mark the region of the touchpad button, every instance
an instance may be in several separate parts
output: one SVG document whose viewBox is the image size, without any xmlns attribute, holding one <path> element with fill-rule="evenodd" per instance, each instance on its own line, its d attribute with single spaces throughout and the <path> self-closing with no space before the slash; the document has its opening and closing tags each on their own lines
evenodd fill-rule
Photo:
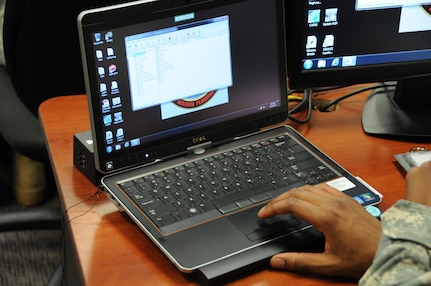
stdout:
<svg viewBox="0 0 431 286">
<path fill-rule="evenodd" d="M 296 218 L 292 217 L 288 220 L 285 220 L 263 225 L 259 228 L 245 235 L 252 241 L 259 240 L 259 239 L 276 237 L 281 235 L 285 233 L 290 229 L 295 226 L 299 225 L 300 223 Z"/>
<path fill-rule="evenodd" d="M 249 240 L 254 241 L 264 239 L 276 237 L 288 232 L 290 228 L 291 229 L 301 224 L 301 222 L 291 214 L 280 215 L 267 219 L 258 219 L 257 214 L 258 208 L 252 208 L 252 209 L 230 216 L 229 219 Z"/>
</svg>

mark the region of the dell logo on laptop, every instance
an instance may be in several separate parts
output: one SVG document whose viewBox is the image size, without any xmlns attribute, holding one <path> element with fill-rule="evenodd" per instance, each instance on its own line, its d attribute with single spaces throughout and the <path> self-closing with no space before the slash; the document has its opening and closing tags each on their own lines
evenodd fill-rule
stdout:
<svg viewBox="0 0 431 286">
<path fill-rule="evenodd" d="M 202 143 L 208 140 L 206 138 L 205 136 L 199 136 L 192 139 L 193 140 L 193 144 L 197 144 Z"/>
</svg>

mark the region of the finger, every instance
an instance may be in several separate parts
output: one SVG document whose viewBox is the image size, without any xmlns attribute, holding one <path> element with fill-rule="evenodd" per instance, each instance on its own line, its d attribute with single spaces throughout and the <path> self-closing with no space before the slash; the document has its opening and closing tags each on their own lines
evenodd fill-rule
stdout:
<svg viewBox="0 0 431 286">
<path fill-rule="evenodd" d="M 406 179 L 406 189 L 405 198 L 411 201 L 427 205 L 431 204 L 431 195 L 429 190 L 431 190 L 431 179 L 429 175 L 431 172 L 431 166 L 430 162 L 425 162 L 419 167 L 415 167 L 410 170 L 407 174 Z"/>
<path fill-rule="evenodd" d="M 262 218 L 270 217 L 279 214 L 292 213 L 305 219 L 307 219 L 305 214 L 314 212 L 316 206 L 332 205 L 335 195 L 339 196 L 340 192 L 326 185 L 319 185 L 315 186 L 305 186 L 293 189 L 285 193 L 274 199 L 259 211 L 258 215 Z"/>
<path fill-rule="evenodd" d="M 297 197 L 300 199 L 308 201 L 311 203 L 320 204 L 322 198 L 329 198 L 333 199 L 333 196 L 339 196 L 346 195 L 341 192 L 331 187 L 326 184 L 319 184 L 314 186 L 306 185 L 298 188 L 294 188 L 288 191 L 273 199 L 270 203 L 276 203 L 290 197 Z"/>
<path fill-rule="evenodd" d="M 270 261 L 272 267 L 277 269 L 290 270 L 300 272 L 307 272 L 328 275 L 338 275 L 334 272 L 340 267 L 337 267 L 338 258 L 332 255 L 323 253 L 299 253 L 291 252 L 289 253 L 284 253 L 278 254 L 272 257 Z"/>
<path fill-rule="evenodd" d="M 267 218 L 277 214 L 281 214 L 290 213 L 308 222 L 313 225 L 321 231 L 325 230 L 325 225 L 329 225 L 332 224 L 333 215 L 332 206 L 330 201 L 327 202 L 325 206 L 321 206 L 304 201 L 293 197 L 279 202 L 273 205 L 265 207 L 258 214 L 260 218 Z M 270 211 L 266 209 L 271 208 Z"/>
<path fill-rule="evenodd" d="M 311 210 L 315 203 L 311 203 L 312 198 L 304 198 L 306 195 L 299 196 L 295 194 L 291 193 L 289 194 L 282 197 L 284 198 L 277 198 L 270 202 L 265 206 L 258 212 L 258 216 L 262 218 L 266 218 L 281 214 L 292 213 L 296 215 L 300 215 L 301 209 L 307 209 Z"/>
</svg>

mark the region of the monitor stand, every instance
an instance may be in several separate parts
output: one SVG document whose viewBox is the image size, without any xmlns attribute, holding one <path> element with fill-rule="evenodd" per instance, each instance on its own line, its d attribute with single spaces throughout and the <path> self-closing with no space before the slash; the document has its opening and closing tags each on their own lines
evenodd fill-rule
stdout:
<svg viewBox="0 0 431 286">
<path fill-rule="evenodd" d="M 423 77 L 421 78 L 409 79 L 396 82 L 388 82 L 394 86 L 378 88 L 370 95 L 364 107 L 362 117 L 362 125 L 365 133 L 369 135 L 383 137 L 390 137 L 395 139 L 408 140 L 431 141 L 431 90 L 429 86 L 431 81 L 431 77 Z"/>
</svg>

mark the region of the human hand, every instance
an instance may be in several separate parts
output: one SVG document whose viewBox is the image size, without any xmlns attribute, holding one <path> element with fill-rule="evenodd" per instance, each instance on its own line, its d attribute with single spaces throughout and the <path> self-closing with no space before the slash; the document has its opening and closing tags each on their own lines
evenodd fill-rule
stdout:
<svg viewBox="0 0 431 286">
<path fill-rule="evenodd" d="M 412 201 L 418 203 L 426 205 L 431 206 L 431 161 L 424 163 L 419 167 L 412 168 L 406 175 L 406 192 L 405 196 L 406 200 Z"/>
<path fill-rule="evenodd" d="M 381 223 L 373 217 L 357 202 L 352 198 L 341 192 L 325 184 L 320 184 L 315 186 L 305 186 L 291 190 L 274 199 L 259 211 L 258 216 L 262 218 L 268 218 L 280 214 L 290 213 L 311 223 L 325 235 L 325 249 L 323 253 L 298 253 L 288 252 L 275 255 L 271 258 L 271 266 L 275 268 L 314 273 L 330 276 L 340 276 L 359 279 L 371 264 L 375 255 L 381 235 Z"/>
</svg>

